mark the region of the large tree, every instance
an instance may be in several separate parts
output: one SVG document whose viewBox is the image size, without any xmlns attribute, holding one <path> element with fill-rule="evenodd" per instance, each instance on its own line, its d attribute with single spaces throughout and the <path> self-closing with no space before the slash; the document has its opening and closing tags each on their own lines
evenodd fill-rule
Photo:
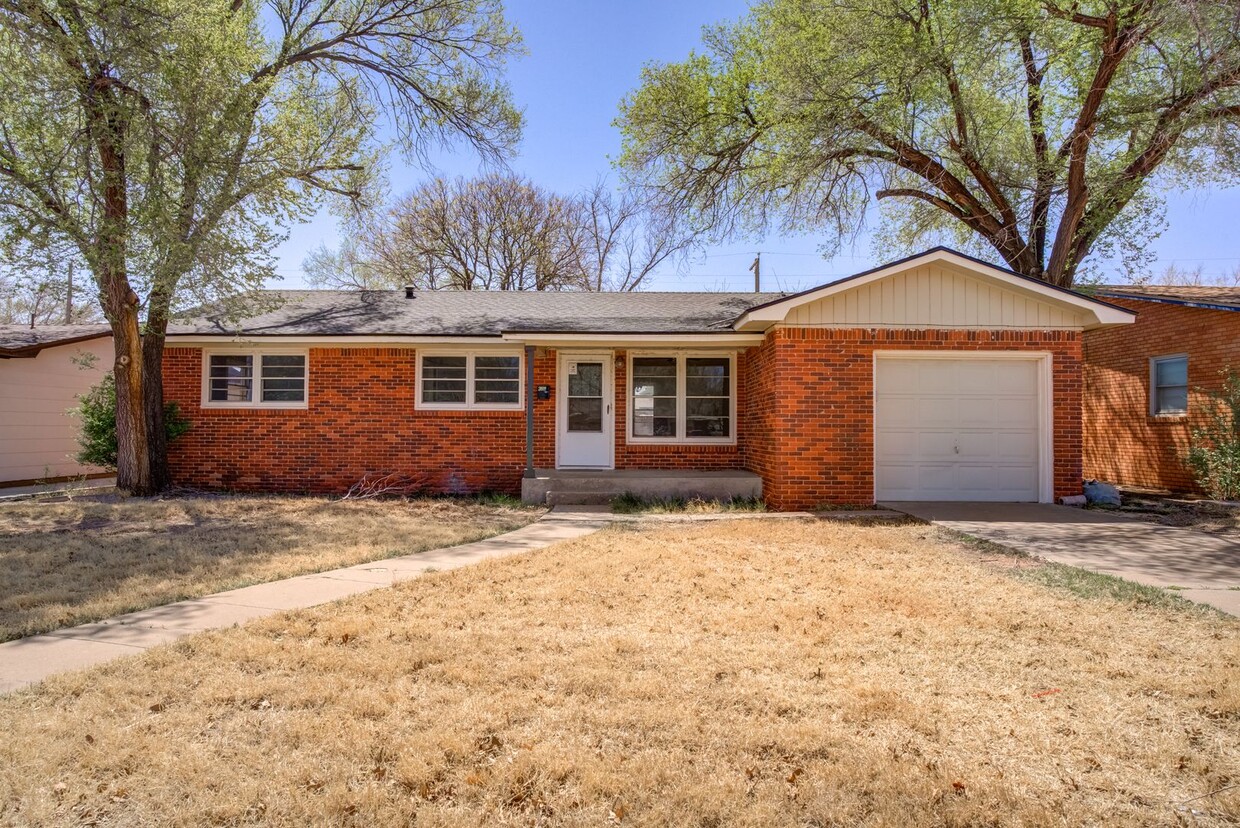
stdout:
<svg viewBox="0 0 1240 828">
<path fill-rule="evenodd" d="M 883 205 L 885 239 L 906 246 L 945 236 L 986 248 L 1018 273 L 1070 287 L 1091 254 L 1108 253 L 1138 264 L 1162 219 L 1161 193 L 1166 187 L 1234 182 L 1240 163 L 1240 6 L 1231 0 L 766 0 L 740 22 L 706 30 L 704 52 L 679 63 L 646 66 L 640 88 L 622 102 L 623 169 L 716 235 L 770 229 L 823 232 L 827 254 L 860 228 L 875 200 Z"/>
<path fill-rule="evenodd" d="M 502 79 L 503 62 L 519 47 L 519 36 L 504 20 L 496 0 L 0 0 L 0 48 L 6 70 L 0 74 L 0 223 L 9 246 L 69 241 L 89 270 L 114 333 L 119 485 L 133 493 L 153 493 L 167 484 L 161 376 L 165 329 L 177 304 L 196 298 L 244 293 L 272 275 L 270 251 L 288 225 L 332 197 L 359 199 L 388 124 L 402 148 L 416 155 L 432 144 L 464 141 L 492 159 L 512 150 L 521 121 Z"/>
<path fill-rule="evenodd" d="M 387 289 L 408 285 L 429 290 L 636 290 L 658 266 L 682 259 L 695 241 L 674 219 L 652 209 L 631 192 L 614 192 L 604 180 L 577 194 L 561 195 L 516 174 L 496 173 L 476 178 L 434 179 L 401 196 L 382 209 L 355 214 L 348 223 L 345 241 L 337 248 L 319 247 L 302 264 L 311 283 L 345 289 Z"/>
</svg>

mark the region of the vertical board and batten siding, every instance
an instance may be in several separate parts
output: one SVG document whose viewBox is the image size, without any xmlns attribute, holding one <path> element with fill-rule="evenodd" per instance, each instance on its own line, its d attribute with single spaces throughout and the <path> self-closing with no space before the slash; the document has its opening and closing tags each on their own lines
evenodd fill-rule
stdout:
<svg viewBox="0 0 1240 828">
<path fill-rule="evenodd" d="M 76 463 L 78 421 L 65 412 L 78 404 L 77 397 L 99 381 L 106 366 L 110 364 L 111 340 L 105 339 L 46 348 L 32 358 L 0 359 L 0 482 L 27 481 L 49 478 L 101 473 L 107 470 Z M 96 368 L 85 369 L 73 360 L 83 354 L 94 354 Z"/>
<path fill-rule="evenodd" d="M 946 266 L 924 265 L 791 309 L 782 324 L 787 327 L 924 328 L 962 329 L 1079 330 L 1084 323 L 1080 315 L 1012 288 L 978 279 Z"/>
</svg>

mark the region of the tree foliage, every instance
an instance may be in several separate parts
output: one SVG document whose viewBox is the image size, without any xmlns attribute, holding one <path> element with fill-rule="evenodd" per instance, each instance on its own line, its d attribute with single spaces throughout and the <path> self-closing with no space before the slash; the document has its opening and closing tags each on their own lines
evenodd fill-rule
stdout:
<svg viewBox="0 0 1240 828">
<path fill-rule="evenodd" d="M 492 160 L 511 151 L 522 124 L 502 77 L 506 59 L 521 47 L 518 34 L 504 21 L 498 0 L 117 0 L 0 0 L 0 48 L 6 72 L 0 74 L 0 228 L 5 246 L 69 244 L 89 269 L 113 332 L 116 352 L 118 483 L 134 493 L 154 492 L 166 484 L 161 373 L 164 333 L 176 306 L 207 298 L 242 295 L 273 275 L 271 252 L 285 228 L 330 198 L 360 199 L 382 145 L 381 126 L 390 125 L 403 149 L 415 156 L 438 144 L 462 141 Z"/>
<path fill-rule="evenodd" d="M 1203 393 L 1203 401 L 1194 415 L 1201 423 L 1191 429 L 1188 449 L 1184 459 L 1198 484 L 1214 498 L 1240 501 L 1240 373 L 1229 369 L 1223 372 L 1223 386 L 1218 392 Z"/>
<path fill-rule="evenodd" d="M 1208 0 L 766 0 L 741 22 L 709 28 L 704 50 L 679 63 L 647 65 L 640 88 L 622 101 L 623 170 L 718 235 L 768 229 L 823 232 L 827 254 L 862 226 L 875 200 L 884 207 L 883 240 L 904 248 L 942 237 L 990 251 L 1018 273 L 1069 286 L 1092 254 L 1114 254 L 1139 269 L 1150 239 L 1161 229 L 1161 191 L 1170 186 L 1235 182 L 1240 158 L 1240 5 Z"/>
<path fill-rule="evenodd" d="M 79 463 L 113 469 L 117 468 L 118 454 L 118 444 L 116 423 L 117 405 L 116 382 L 111 372 L 106 372 L 99 383 L 78 397 L 79 404 L 72 412 L 80 418 L 81 424 L 78 435 L 79 451 L 75 457 Z M 165 404 L 164 421 L 167 441 L 171 441 L 182 435 L 190 429 L 191 424 L 181 413 L 175 401 Z"/>
<path fill-rule="evenodd" d="M 311 283 L 340 288 L 387 289 L 408 285 L 430 290 L 634 290 L 660 265 L 681 260 L 695 240 L 675 220 L 649 208 L 630 192 L 616 193 L 602 181 L 583 192 L 569 196 L 554 193 L 521 176 L 497 173 L 477 178 L 433 179 L 392 202 L 385 209 L 360 215 L 348 229 L 345 242 L 338 248 L 319 247 L 302 264 Z"/>
</svg>

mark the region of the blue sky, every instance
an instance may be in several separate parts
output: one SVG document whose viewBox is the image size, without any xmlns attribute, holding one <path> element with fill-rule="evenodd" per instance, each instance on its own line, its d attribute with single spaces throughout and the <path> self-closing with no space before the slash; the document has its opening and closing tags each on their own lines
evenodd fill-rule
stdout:
<svg viewBox="0 0 1240 828">
<path fill-rule="evenodd" d="M 619 133 L 612 125 L 621 97 L 637 85 L 641 66 L 649 60 L 676 61 L 700 45 L 701 26 L 745 15 L 747 0 L 628 0 L 622 3 L 588 0 L 508 0 L 507 14 L 525 36 L 528 55 L 510 66 L 509 77 L 517 104 L 525 109 L 527 123 L 519 155 L 510 164 L 513 169 L 554 190 L 568 193 L 592 184 L 602 175 L 616 179 L 610 162 L 619 152 Z M 762 250 L 764 289 L 798 289 L 832 280 L 877 264 L 865 235 L 835 259 L 825 260 L 817 253 L 819 241 L 812 236 L 771 237 L 712 248 L 681 272 L 669 266 L 646 286 L 662 290 L 752 289 L 752 277 L 747 271 L 755 250 Z M 1201 264 L 1209 274 L 1240 267 L 1240 242 L 1236 220 L 1240 213 L 1240 188 L 1171 194 L 1167 230 L 1154 244 L 1160 269 L 1170 263 L 1189 268 Z M 338 239 L 336 220 L 325 211 L 312 221 L 293 229 L 290 237 L 279 249 L 279 272 L 286 287 L 303 286 L 301 263 L 309 249 Z M 447 175 L 471 175 L 479 171 L 476 157 L 465 151 L 435 157 L 436 169 Z M 392 191 L 397 194 L 410 189 L 432 173 L 391 160 Z"/>
</svg>

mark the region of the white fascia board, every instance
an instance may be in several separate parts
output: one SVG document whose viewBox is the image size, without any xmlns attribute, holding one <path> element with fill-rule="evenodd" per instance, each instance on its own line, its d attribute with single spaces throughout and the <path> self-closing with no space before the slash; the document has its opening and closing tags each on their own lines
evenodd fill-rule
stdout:
<svg viewBox="0 0 1240 828">
<path fill-rule="evenodd" d="M 1051 303 L 1067 306 L 1093 316 L 1094 320 L 1083 325 L 1085 330 L 1119 324 L 1129 324 L 1135 321 L 1135 313 L 1006 272 L 999 268 L 981 263 L 948 250 L 934 250 L 917 257 L 909 258 L 858 276 L 848 278 L 745 312 L 734 322 L 733 329 L 740 331 L 763 331 L 784 320 L 791 309 L 843 292 L 854 289 L 920 266 L 936 263 L 951 265 L 976 277 L 998 282 L 1010 289 Z"/>
<path fill-rule="evenodd" d="M 763 333 L 741 333 L 728 331 L 715 334 L 604 334 L 574 333 L 503 333 L 503 341 L 521 344 L 552 347 L 577 346 L 600 348 L 670 345 L 719 346 L 747 346 L 761 344 L 765 338 Z"/>
</svg>

